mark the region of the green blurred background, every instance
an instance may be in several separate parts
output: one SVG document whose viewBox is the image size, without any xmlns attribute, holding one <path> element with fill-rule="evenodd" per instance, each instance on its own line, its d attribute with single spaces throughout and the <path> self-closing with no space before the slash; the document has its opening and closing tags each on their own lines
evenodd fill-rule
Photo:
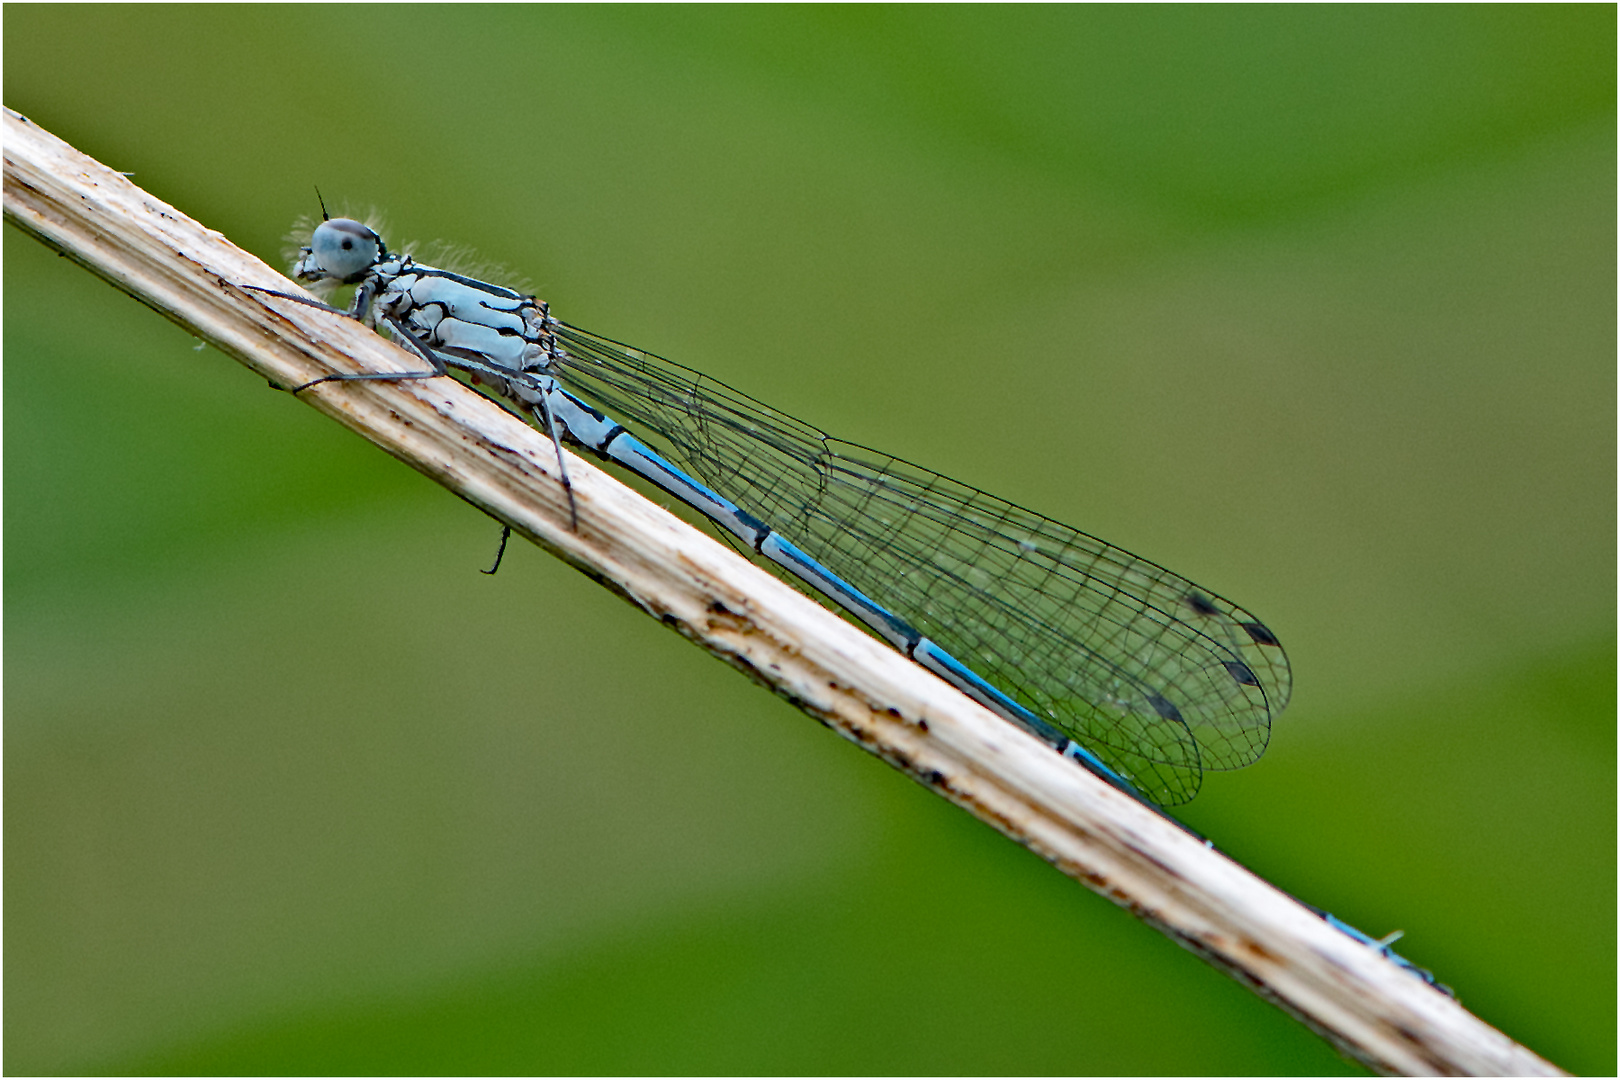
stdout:
<svg viewBox="0 0 1620 1080">
<path fill-rule="evenodd" d="M 689 363 L 838 433 L 918 460 L 1139 551 L 1250 605 L 1288 643 L 1298 690 L 1259 765 L 1211 779 L 1182 816 L 1268 879 L 1376 934 L 1404 927 L 1403 954 L 1439 973 L 1479 1015 L 1570 1070 L 1615 1072 L 1615 8 L 176 8 L 6 7 L 4 103 L 272 261 L 291 220 L 327 199 L 386 209 L 396 239 L 455 239 L 522 272 L 565 319 Z M 530 546 L 484 579 L 497 529 L 469 507 L 12 228 L 5 229 L 5 1068 L 7 1072 L 1314 1073 L 1357 1070 L 1278 1010 Z"/>
</svg>

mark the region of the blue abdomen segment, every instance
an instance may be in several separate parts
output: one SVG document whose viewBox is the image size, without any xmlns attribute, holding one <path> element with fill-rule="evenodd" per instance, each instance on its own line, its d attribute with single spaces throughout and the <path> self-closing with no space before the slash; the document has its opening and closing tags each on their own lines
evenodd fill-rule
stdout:
<svg viewBox="0 0 1620 1080">
<path fill-rule="evenodd" d="M 633 471 L 707 516 L 750 547 L 756 549 L 763 536 L 771 532 L 767 526 L 666 460 L 633 436 L 621 430 L 602 451 L 610 459 Z"/>
<path fill-rule="evenodd" d="M 759 551 L 844 607 L 901 652 L 978 703 L 1028 731 L 1113 786 L 1142 801 L 1147 801 L 1130 783 L 1086 749 L 1001 691 L 945 650 L 772 531 L 759 547 Z"/>
<path fill-rule="evenodd" d="M 838 603 L 857 617 L 893 647 L 909 656 L 916 642 L 922 639 L 918 631 L 773 531 L 757 546 L 760 553 Z"/>
<path fill-rule="evenodd" d="M 769 531 L 767 526 L 665 459 L 601 412 L 553 384 L 546 394 L 546 402 L 554 417 L 585 447 L 641 476 L 706 515 L 754 550 Z"/>
<path fill-rule="evenodd" d="M 1149 802 L 1132 784 L 1089 751 L 1015 701 L 927 638 L 921 638 L 910 655 L 918 664 L 947 681 L 972 699 L 1027 730 L 1111 785 L 1141 801 Z"/>
</svg>

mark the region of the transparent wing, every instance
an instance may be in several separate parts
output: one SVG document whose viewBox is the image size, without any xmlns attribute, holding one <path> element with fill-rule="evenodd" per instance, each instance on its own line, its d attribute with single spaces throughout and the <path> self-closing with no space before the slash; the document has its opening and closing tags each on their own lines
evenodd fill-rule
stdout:
<svg viewBox="0 0 1620 1080">
<path fill-rule="evenodd" d="M 553 370 L 559 381 L 714 490 L 760 519 L 835 573 L 921 631 L 1015 700 L 1069 735 L 1164 806 L 1188 801 L 1197 793 L 1203 770 L 1240 768 L 1258 758 L 1291 691 L 1288 661 L 1276 638 L 1250 613 L 1173 573 L 1099 539 L 900 459 L 836 439 L 694 370 L 562 323 L 555 330 L 566 355 Z"/>
</svg>

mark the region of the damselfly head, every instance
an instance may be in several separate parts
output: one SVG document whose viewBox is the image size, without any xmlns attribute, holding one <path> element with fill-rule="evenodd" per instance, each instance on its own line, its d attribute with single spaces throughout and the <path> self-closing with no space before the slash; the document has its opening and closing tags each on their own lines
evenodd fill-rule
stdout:
<svg viewBox="0 0 1620 1080">
<path fill-rule="evenodd" d="M 358 281 L 363 274 L 387 254 L 380 236 L 365 224 L 350 218 L 334 218 L 320 223 L 314 230 L 308 246 L 303 248 L 293 269 L 294 276 L 305 281 L 333 280 L 348 283 Z"/>
</svg>

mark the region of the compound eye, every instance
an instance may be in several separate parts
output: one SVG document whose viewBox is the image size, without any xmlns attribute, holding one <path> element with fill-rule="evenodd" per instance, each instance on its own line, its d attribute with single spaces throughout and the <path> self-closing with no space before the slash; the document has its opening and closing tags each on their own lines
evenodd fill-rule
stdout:
<svg viewBox="0 0 1620 1080">
<path fill-rule="evenodd" d="M 373 230 L 358 221 L 345 218 L 337 218 L 322 222 L 316 229 L 312 237 L 309 256 L 302 260 L 304 273 L 299 276 L 336 278 L 345 281 L 355 279 L 377 262 L 383 250 L 381 240 Z"/>
</svg>

